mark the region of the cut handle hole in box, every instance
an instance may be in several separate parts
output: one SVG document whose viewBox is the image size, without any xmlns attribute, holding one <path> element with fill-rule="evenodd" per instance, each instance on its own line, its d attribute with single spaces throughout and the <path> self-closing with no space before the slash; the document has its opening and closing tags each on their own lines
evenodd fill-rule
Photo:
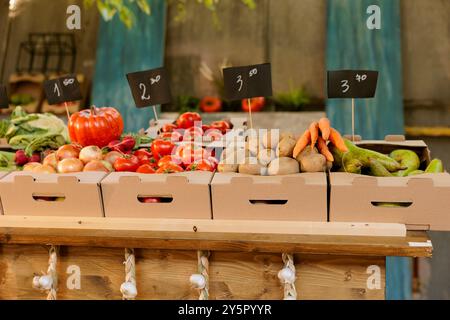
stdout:
<svg viewBox="0 0 450 320">
<path fill-rule="evenodd" d="M 137 200 L 141 203 L 172 203 L 173 201 L 173 197 L 169 196 L 143 196 L 139 195 L 137 198 Z"/>
<path fill-rule="evenodd" d="M 42 202 L 60 202 L 65 201 L 66 197 L 62 195 L 39 195 L 33 194 L 32 196 L 35 201 Z"/>
<path fill-rule="evenodd" d="M 249 200 L 250 203 L 254 205 L 283 205 L 287 204 L 288 200 Z"/>
<path fill-rule="evenodd" d="M 396 208 L 405 208 L 409 207 L 414 203 L 409 201 L 397 202 L 386 202 L 376 201 L 372 201 L 371 204 L 376 207 Z"/>
</svg>

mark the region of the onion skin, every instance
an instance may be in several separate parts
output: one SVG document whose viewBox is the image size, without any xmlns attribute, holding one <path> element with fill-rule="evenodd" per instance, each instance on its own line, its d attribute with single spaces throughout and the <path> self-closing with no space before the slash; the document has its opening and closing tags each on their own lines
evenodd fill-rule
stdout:
<svg viewBox="0 0 450 320">
<path fill-rule="evenodd" d="M 57 164 L 58 162 L 56 157 L 56 153 L 54 152 L 48 155 L 44 158 L 43 163 L 45 165 L 49 165 L 56 169 L 57 168 Z"/>
<path fill-rule="evenodd" d="M 42 165 L 38 166 L 35 166 L 32 170 L 33 173 L 45 173 L 47 174 L 56 173 L 56 172 L 55 168 L 49 165 Z"/>
<path fill-rule="evenodd" d="M 43 165 L 42 164 L 35 162 L 30 162 L 28 163 L 23 167 L 23 171 L 28 172 L 32 172 L 35 167 L 39 167 Z"/>
<path fill-rule="evenodd" d="M 116 151 L 110 151 L 105 155 L 103 159 L 108 162 L 112 165 L 113 165 L 115 161 L 119 158 L 123 157 L 123 156 L 120 152 Z"/>
<path fill-rule="evenodd" d="M 84 166 L 82 161 L 78 159 L 74 158 L 71 158 L 67 159 L 62 159 L 64 160 L 58 162 L 57 169 L 58 173 L 74 173 L 83 171 Z"/>
<path fill-rule="evenodd" d="M 57 160 L 60 161 L 66 159 L 78 158 L 80 151 L 79 149 L 72 145 L 65 145 L 63 146 L 62 146 L 57 150 L 56 155 Z"/>
<path fill-rule="evenodd" d="M 89 163 L 90 161 L 97 160 L 102 160 L 103 158 L 102 150 L 98 147 L 96 146 L 87 146 L 82 149 L 79 154 L 79 159 L 85 164 Z"/>
<path fill-rule="evenodd" d="M 106 161 L 100 160 L 93 160 L 89 162 L 88 162 L 83 169 L 83 172 L 111 172 L 112 167 L 110 163 Z"/>
</svg>

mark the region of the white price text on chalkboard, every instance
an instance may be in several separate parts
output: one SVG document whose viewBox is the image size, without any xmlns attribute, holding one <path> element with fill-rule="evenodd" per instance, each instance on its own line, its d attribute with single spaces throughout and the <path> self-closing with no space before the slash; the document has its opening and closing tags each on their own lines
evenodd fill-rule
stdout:
<svg viewBox="0 0 450 320">
<path fill-rule="evenodd" d="M 225 88 L 225 98 L 231 101 L 257 97 L 263 97 L 272 96 L 272 90 L 271 67 L 270 63 L 265 63 L 265 64 L 236 67 L 227 68 L 223 69 L 224 82 Z"/>
<path fill-rule="evenodd" d="M 50 80 L 44 81 L 44 88 L 47 99 L 50 105 L 56 104 L 60 104 L 66 102 L 81 100 L 82 98 L 80 87 L 75 75 L 68 76 Z"/>
<path fill-rule="evenodd" d="M 336 71 L 328 71 L 328 98 L 370 98 L 374 97 L 376 90 L 378 78 L 378 72 L 369 70 L 340 70 Z"/>
</svg>

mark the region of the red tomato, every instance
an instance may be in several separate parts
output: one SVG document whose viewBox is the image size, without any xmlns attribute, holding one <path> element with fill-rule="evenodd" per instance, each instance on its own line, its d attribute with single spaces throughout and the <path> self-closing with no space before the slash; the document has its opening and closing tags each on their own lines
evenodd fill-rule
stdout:
<svg viewBox="0 0 450 320">
<path fill-rule="evenodd" d="M 136 170 L 140 167 L 139 160 L 136 156 L 132 155 L 128 155 L 123 157 L 117 158 L 113 165 L 115 170 L 119 172 L 136 172 Z"/>
<path fill-rule="evenodd" d="M 212 164 L 214 169 L 216 169 L 219 163 L 219 161 L 216 157 L 212 156 L 209 156 L 207 160 Z"/>
<path fill-rule="evenodd" d="M 203 131 L 204 132 L 205 132 L 210 129 L 211 129 L 211 126 L 209 125 L 202 125 L 202 127 L 201 127 Z"/>
<path fill-rule="evenodd" d="M 212 128 L 220 130 L 222 134 L 226 134 L 226 132 L 231 129 L 232 129 L 232 126 L 230 122 L 228 121 L 214 121 L 216 122 L 212 122 L 210 126 Z"/>
<path fill-rule="evenodd" d="M 161 201 L 161 199 L 160 198 L 150 197 L 146 197 L 144 198 L 139 198 L 139 201 L 143 203 L 160 203 Z"/>
<path fill-rule="evenodd" d="M 134 155 L 138 158 L 140 166 L 141 165 L 147 164 L 149 163 L 151 158 L 152 158 L 152 155 L 148 150 L 144 149 L 140 149 L 136 151 L 135 150 Z"/>
<path fill-rule="evenodd" d="M 258 112 L 262 110 L 264 108 L 265 104 L 265 98 L 263 97 L 258 97 L 254 98 L 251 98 L 251 108 L 252 112 Z M 242 110 L 246 112 L 250 112 L 249 111 L 248 99 L 243 99 L 242 102 Z"/>
<path fill-rule="evenodd" d="M 197 161 L 188 166 L 189 167 L 185 170 L 188 171 L 210 171 L 210 172 L 214 171 L 214 167 L 209 161 L 204 159 L 204 160 Z"/>
<path fill-rule="evenodd" d="M 219 98 L 213 97 L 204 97 L 200 102 L 200 108 L 202 111 L 207 113 L 218 112 L 222 109 L 222 102 Z"/>
<path fill-rule="evenodd" d="M 178 165 L 171 163 L 167 163 L 162 166 L 156 171 L 157 174 L 166 173 L 171 173 L 182 172 L 184 171 L 182 167 Z"/>
<path fill-rule="evenodd" d="M 175 131 L 171 132 L 165 132 L 160 134 L 159 137 L 159 138 L 163 139 L 167 139 L 173 142 L 179 142 L 183 140 L 183 135 L 178 131 Z"/>
<path fill-rule="evenodd" d="M 203 131 L 201 127 L 192 127 L 190 128 L 185 130 L 183 137 L 183 141 L 201 140 L 204 132 Z"/>
<path fill-rule="evenodd" d="M 140 165 L 136 172 L 138 173 L 147 174 L 152 174 L 156 173 L 156 171 L 154 167 L 150 164 L 142 164 L 144 165 Z"/>
<path fill-rule="evenodd" d="M 187 112 L 182 114 L 181 114 L 177 120 L 176 123 L 179 128 L 187 129 L 194 126 L 195 122 L 201 122 L 202 120 L 201 116 L 197 113 L 193 112 Z"/>
<path fill-rule="evenodd" d="M 165 156 L 158 161 L 158 167 L 161 167 L 168 163 L 173 164 L 180 165 L 182 162 L 181 158 L 175 155 L 167 155 L 169 156 Z"/>
<path fill-rule="evenodd" d="M 211 153 L 206 150 L 199 145 L 195 144 L 188 144 L 190 145 L 185 145 L 180 148 L 177 150 L 177 154 L 182 160 L 185 165 L 188 165 L 193 163 L 198 160 L 207 159 L 210 155 L 211 157 Z"/>
<path fill-rule="evenodd" d="M 175 124 L 169 123 L 168 124 L 164 124 L 162 128 L 161 127 L 161 132 L 165 133 L 172 132 L 176 129 L 177 129 L 177 126 Z"/>
<path fill-rule="evenodd" d="M 151 146 L 151 150 L 154 157 L 158 158 L 158 159 L 164 156 L 169 155 L 171 154 L 174 147 L 175 146 L 171 141 L 162 139 L 157 139 L 152 142 Z"/>
<path fill-rule="evenodd" d="M 205 132 L 204 136 L 211 139 L 211 141 L 218 141 L 222 139 L 223 137 L 222 132 L 220 130 L 213 128 Z"/>
</svg>

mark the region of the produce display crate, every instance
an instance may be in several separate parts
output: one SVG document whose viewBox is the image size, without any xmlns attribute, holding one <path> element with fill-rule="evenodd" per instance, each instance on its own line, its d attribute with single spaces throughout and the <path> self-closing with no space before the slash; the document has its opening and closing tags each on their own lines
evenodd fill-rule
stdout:
<svg viewBox="0 0 450 320">
<path fill-rule="evenodd" d="M 331 172 L 330 177 L 330 222 L 368 222 L 399 223 L 406 224 L 409 230 L 439 230 L 446 231 L 450 230 L 450 173 L 433 173 L 404 177 L 376 177 L 337 172 Z M 422 141 L 415 140 L 407 141 L 403 137 L 395 136 L 389 136 L 383 141 L 363 141 L 355 142 L 358 146 L 383 153 L 389 153 L 396 149 L 409 149 L 414 151 L 418 154 L 421 161 L 421 168 L 425 168 L 430 161 L 430 153 L 426 144 Z"/>
<path fill-rule="evenodd" d="M 299 221 L 327 221 L 327 178 L 326 173 L 304 173 L 282 176 L 255 176 L 236 173 L 216 173 L 211 184 L 213 219 L 272 220 Z"/>
<path fill-rule="evenodd" d="M 213 176 L 213 172 L 198 172 L 187 172 L 171 174 L 157 174 L 121 173 L 117 172 L 109 174 L 101 183 L 105 213 L 106 217 L 152 218 L 187 219 L 211 219 L 210 182 Z M 147 203 L 142 200 L 146 198 L 154 198 L 161 202 L 153 203 Z"/>
<path fill-rule="evenodd" d="M 0 193 L 4 215 L 33 216 L 68 216 L 91 217 L 104 217 L 100 185 L 100 181 L 105 177 L 106 173 L 94 172 L 84 172 L 68 174 L 43 174 L 27 172 L 13 172 L 0 179 Z"/>
</svg>

